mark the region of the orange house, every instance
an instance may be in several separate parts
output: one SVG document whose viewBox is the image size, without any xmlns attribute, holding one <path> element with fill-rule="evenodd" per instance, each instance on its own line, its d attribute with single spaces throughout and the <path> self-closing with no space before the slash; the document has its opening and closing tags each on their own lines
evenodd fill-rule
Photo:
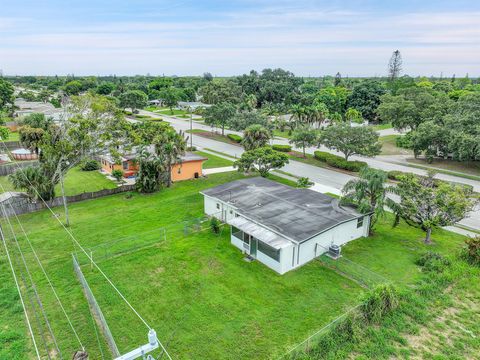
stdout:
<svg viewBox="0 0 480 360">
<path fill-rule="evenodd" d="M 181 157 L 181 161 L 173 165 L 172 168 L 171 175 L 172 181 L 188 180 L 202 176 L 203 170 L 203 162 L 208 159 L 194 153 L 187 152 L 184 156 Z M 116 163 L 112 157 L 108 155 L 101 157 L 101 164 L 104 171 L 111 174 L 113 170 L 121 170 L 126 178 L 133 176 L 138 172 L 139 168 L 134 155 L 122 156 L 120 164 Z"/>
</svg>

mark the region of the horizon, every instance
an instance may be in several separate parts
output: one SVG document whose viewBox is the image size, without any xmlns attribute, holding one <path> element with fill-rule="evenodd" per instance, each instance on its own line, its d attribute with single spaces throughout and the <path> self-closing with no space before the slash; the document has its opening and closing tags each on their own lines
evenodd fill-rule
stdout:
<svg viewBox="0 0 480 360">
<path fill-rule="evenodd" d="M 230 77 L 267 68 L 284 68 L 301 77 L 319 77 L 341 73 L 343 77 L 382 77 L 386 75 L 388 61 L 393 51 L 399 49 L 403 58 L 403 75 L 450 78 L 454 74 L 459 77 L 479 78 L 480 30 L 478 23 L 480 3 L 469 1 L 450 2 L 429 0 L 419 4 L 412 0 L 385 3 L 377 0 L 357 1 L 316 1 L 302 0 L 293 4 L 286 1 L 269 1 L 236 0 L 226 3 L 215 0 L 207 0 L 202 2 L 180 1 L 174 4 L 163 1 L 141 0 L 131 4 L 127 0 L 95 2 L 91 0 L 71 2 L 67 8 L 58 0 L 39 1 L 27 0 L 21 4 L 4 5 L 0 17 L 0 68 L 5 76 L 65 76 L 72 73 L 78 76 L 131 76 L 145 74 L 156 76 L 200 76 L 206 71 L 217 77 Z"/>
</svg>

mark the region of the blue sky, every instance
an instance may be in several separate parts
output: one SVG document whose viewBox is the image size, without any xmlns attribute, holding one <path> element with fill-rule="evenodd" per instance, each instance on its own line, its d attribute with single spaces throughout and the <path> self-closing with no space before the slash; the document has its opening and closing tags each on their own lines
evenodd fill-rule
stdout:
<svg viewBox="0 0 480 360">
<path fill-rule="evenodd" d="M 6 74 L 62 74 L 73 73 L 77 75 L 134 74 L 198 75 L 208 71 L 215 75 L 232 75 L 270 67 L 281 67 L 303 76 L 333 74 L 338 71 L 345 76 L 369 76 L 385 74 L 388 60 L 393 50 L 399 49 L 404 57 L 404 73 L 412 75 L 435 75 L 480 76 L 480 1 L 407 0 L 401 1 L 351 1 L 217 0 L 200 1 L 188 0 L 169 1 L 159 0 L 92 0 L 74 1 L 42 0 L 0 0 L 0 68 Z"/>
</svg>

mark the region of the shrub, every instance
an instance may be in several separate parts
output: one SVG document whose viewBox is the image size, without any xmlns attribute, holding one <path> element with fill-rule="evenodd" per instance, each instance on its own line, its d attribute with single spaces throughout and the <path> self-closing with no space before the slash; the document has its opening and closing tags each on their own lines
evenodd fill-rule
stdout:
<svg viewBox="0 0 480 360">
<path fill-rule="evenodd" d="M 474 236 L 476 237 L 466 239 L 465 242 L 467 246 L 466 253 L 467 260 L 471 263 L 475 265 L 480 265 L 480 236 Z"/>
<path fill-rule="evenodd" d="M 292 149 L 293 148 L 289 145 L 285 145 L 276 144 L 272 145 L 273 150 L 279 151 L 282 152 L 290 152 Z"/>
<path fill-rule="evenodd" d="M 191 146 L 190 148 L 190 146 L 185 150 L 190 151 L 197 151 L 197 150 L 196 146 Z"/>
<path fill-rule="evenodd" d="M 388 171 L 387 174 L 388 179 L 393 180 L 399 180 L 400 176 L 402 176 L 406 175 L 406 173 L 401 171 L 395 170 L 390 170 L 392 171 Z"/>
<path fill-rule="evenodd" d="M 313 185 L 314 183 L 307 177 L 300 177 L 297 181 L 297 187 L 302 188 L 307 188 Z"/>
<path fill-rule="evenodd" d="M 364 300 L 361 306 L 360 305 L 360 310 L 364 318 L 369 321 L 378 321 L 385 315 L 398 307 L 399 302 L 397 289 L 391 284 L 382 284 L 377 286 L 368 293 L 363 300 Z"/>
<path fill-rule="evenodd" d="M 402 148 L 408 149 L 412 148 L 412 144 L 411 137 L 409 136 L 400 136 L 396 138 L 395 141 L 397 147 Z"/>
<path fill-rule="evenodd" d="M 416 262 L 416 264 L 422 267 L 423 271 L 432 272 L 436 272 L 438 273 L 443 272 L 444 269 L 450 265 L 450 261 L 442 255 L 438 253 L 434 252 L 427 252 L 420 257 Z"/>
<path fill-rule="evenodd" d="M 318 160 L 324 162 L 333 167 L 345 170 L 355 172 L 359 172 L 363 168 L 368 166 L 367 163 L 360 161 L 348 161 L 341 157 L 327 152 L 315 151 L 313 156 Z"/>
<path fill-rule="evenodd" d="M 133 114 L 132 111 L 130 111 L 124 110 L 125 115 L 132 115 Z"/>
<path fill-rule="evenodd" d="M 101 167 L 100 163 L 97 161 L 92 159 L 88 159 L 83 162 L 82 163 L 80 166 L 81 170 L 84 171 L 90 171 L 99 170 Z"/>
<path fill-rule="evenodd" d="M 237 143 L 240 143 L 242 141 L 242 137 L 236 134 L 228 134 L 227 137 L 231 140 Z"/>
<path fill-rule="evenodd" d="M 210 227 L 213 233 L 218 234 L 220 233 L 220 227 L 221 223 L 220 222 L 217 218 L 213 217 L 212 217 L 210 221 Z"/>
<path fill-rule="evenodd" d="M 123 177 L 123 171 L 118 169 L 116 169 L 112 171 L 111 175 L 118 181 L 120 181 Z"/>
</svg>

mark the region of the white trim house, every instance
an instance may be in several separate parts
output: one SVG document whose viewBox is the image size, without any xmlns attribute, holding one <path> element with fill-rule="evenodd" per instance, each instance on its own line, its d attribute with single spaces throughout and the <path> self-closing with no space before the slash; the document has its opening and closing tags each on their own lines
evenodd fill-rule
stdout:
<svg viewBox="0 0 480 360">
<path fill-rule="evenodd" d="M 352 207 L 339 205 L 338 200 L 326 195 L 307 189 L 298 189 L 259 177 L 239 180 L 224 184 L 203 191 L 205 213 L 231 225 L 231 241 L 234 246 L 277 272 L 282 274 L 299 267 L 325 253 L 331 244 L 342 245 L 358 238 L 368 235 L 370 215 L 361 214 Z"/>
</svg>

